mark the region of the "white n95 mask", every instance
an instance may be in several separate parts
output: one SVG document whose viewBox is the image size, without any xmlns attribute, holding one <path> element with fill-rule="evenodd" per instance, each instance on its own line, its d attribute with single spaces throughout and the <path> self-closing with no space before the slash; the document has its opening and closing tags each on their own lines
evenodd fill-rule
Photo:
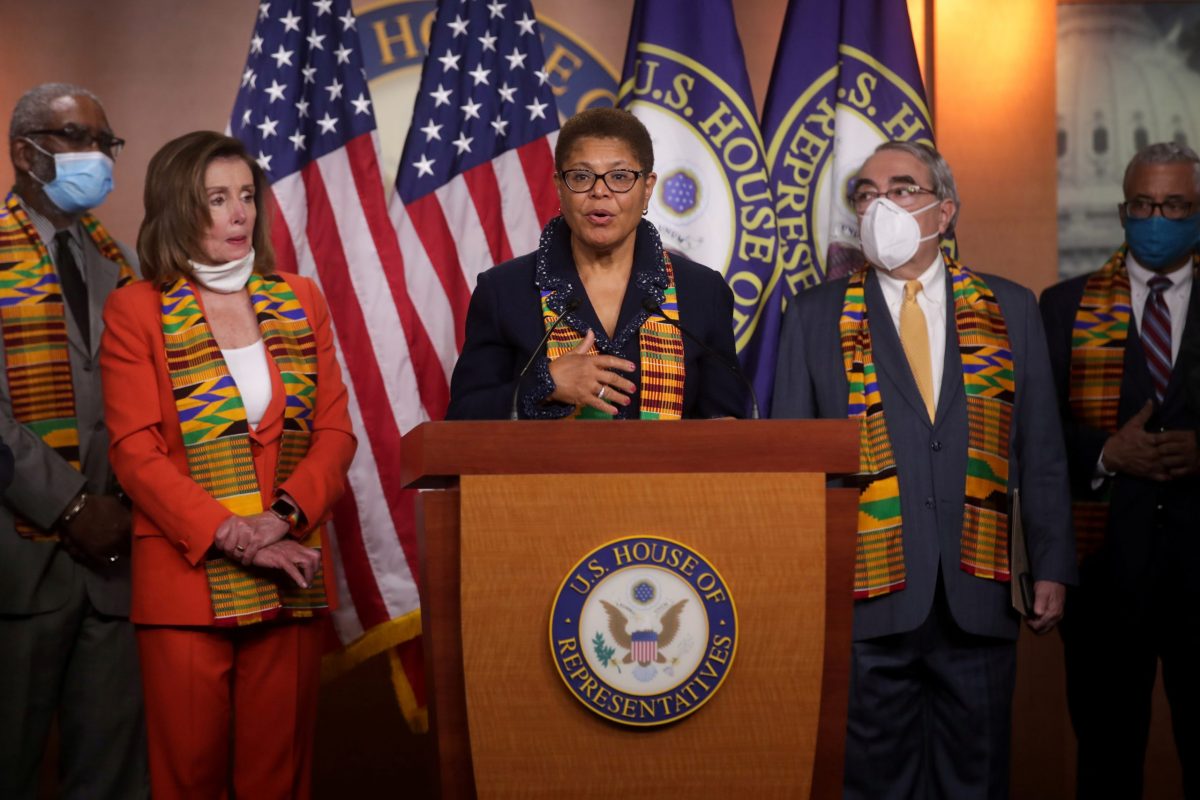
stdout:
<svg viewBox="0 0 1200 800">
<path fill-rule="evenodd" d="M 864 254 L 869 262 L 890 272 L 911 260 L 916 253 L 920 243 L 941 236 L 937 231 L 925 237 L 920 237 L 920 226 L 914 216 L 940 205 L 941 200 L 936 200 L 928 205 L 910 212 L 886 197 L 879 197 L 869 207 L 863 216 L 860 225 L 860 238 Z"/>
</svg>

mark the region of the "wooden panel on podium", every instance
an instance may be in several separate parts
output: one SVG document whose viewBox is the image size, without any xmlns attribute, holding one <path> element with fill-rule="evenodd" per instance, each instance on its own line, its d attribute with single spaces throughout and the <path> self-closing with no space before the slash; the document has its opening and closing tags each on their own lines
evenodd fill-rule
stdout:
<svg viewBox="0 0 1200 800">
<path fill-rule="evenodd" d="M 456 488 L 421 495 L 422 589 L 431 720 L 438 740 L 442 797 L 603 795 L 659 789 L 686 796 L 755 788 L 775 797 L 840 797 L 852 609 L 851 589 L 857 492 L 825 489 L 826 474 L 857 470 L 857 425 L 852 422 L 682 422 L 666 424 L 427 423 L 405 437 L 404 479 L 414 485 Z M 707 704 L 685 719 L 652 728 L 629 728 L 602 719 L 574 698 L 554 668 L 548 634 L 553 597 L 570 569 L 587 553 L 614 539 L 642 535 L 676 539 L 697 550 L 719 570 L 738 607 L 738 650 L 726 681 Z"/>
<path fill-rule="evenodd" d="M 824 476 L 766 473 L 749 480 L 739 474 L 620 476 L 613 475 L 465 477 L 462 482 L 462 588 L 463 652 L 472 753 L 479 797 L 512 797 L 535 787 L 560 796 L 578 794 L 581 787 L 610 787 L 615 797 L 652 784 L 679 796 L 723 795 L 745 787 L 788 789 L 807 797 L 816 740 L 824 649 L 825 560 Z M 641 534 L 679 540 L 703 555 L 721 574 L 736 604 L 738 619 L 737 649 L 728 677 L 709 702 L 684 720 L 648 730 L 631 730 L 595 716 L 568 692 L 548 655 L 548 612 L 556 591 L 580 558 L 608 541 Z"/>
</svg>

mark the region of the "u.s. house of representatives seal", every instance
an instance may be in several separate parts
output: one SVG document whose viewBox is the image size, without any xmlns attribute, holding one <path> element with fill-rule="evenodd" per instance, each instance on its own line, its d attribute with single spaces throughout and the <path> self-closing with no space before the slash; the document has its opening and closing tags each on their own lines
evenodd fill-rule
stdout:
<svg viewBox="0 0 1200 800">
<path fill-rule="evenodd" d="M 729 589 L 715 567 L 695 550 L 679 542 L 658 536 L 635 536 L 610 542 L 585 555 L 569 572 L 557 592 L 550 617 L 549 640 L 557 670 L 572 694 L 591 711 L 623 725 L 650 726 L 673 722 L 696 711 L 713 696 L 727 676 L 737 650 L 737 612 Z"/>
</svg>

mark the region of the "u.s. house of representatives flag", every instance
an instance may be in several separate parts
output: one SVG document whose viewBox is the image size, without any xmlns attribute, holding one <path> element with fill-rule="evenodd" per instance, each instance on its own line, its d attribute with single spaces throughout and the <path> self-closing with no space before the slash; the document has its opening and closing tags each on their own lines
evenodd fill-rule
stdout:
<svg viewBox="0 0 1200 800">
<path fill-rule="evenodd" d="M 542 226 L 558 211 L 554 182 L 553 148 L 559 122 L 534 13 L 529 0 L 442 0 L 438 8 L 411 123 L 400 162 L 390 212 L 400 239 L 408 285 L 425 328 L 429 331 L 447 381 L 462 344 L 467 306 L 479 272 L 536 248 Z"/>
<path fill-rule="evenodd" d="M 827 279 L 843 276 L 863 264 L 855 214 L 847 199 L 848 183 L 868 155 L 885 140 L 911 140 L 933 145 L 932 127 L 925 99 L 905 0 L 790 0 L 763 116 L 779 236 L 778 262 L 789 295 Z"/>
<path fill-rule="evenodd" d="M 653 137 L 658 182 L 647 216 L 660 230 L 664 246 L 723 273 L 735 296 L 733 331 L 742 366 L 754 383 L 760 402 L 769 402 L 775 362 L 780 311 L 775 251 L 776 245 L 775 214 L 764 149 L 730 0 L 637 0 L 617 104 L 638 115 Z"/>
<path fill-rule="evenodd" d="M 350 412 L 359 444 L 348 478 L 348 491 L 335 509 L 332 537 L 340 605 L 333 620 L 344 650 L 326 659 L 329 672 L 350 666 L 368 656 L 387 651 L 392 659 L 394 686 L 410 724 L 419 729 L 424 723 L 419 643 L 420 623 L 412 492 L 400 487 L 400 435 L 432 414 L 443 414 L 447 393 L 444 374 L 408 289 L 396 234 L 387 213 L 384 182 L 378 166 L 375 118 L 363 68 L 356 22 L 348 0 L 273 0 L 261 3 L 230 125 L 268 176 L 276 206 L 272 234 L 280 269 L 316 279 L 328 301 L 339 355 L 350 394 Z"/>
</svg>

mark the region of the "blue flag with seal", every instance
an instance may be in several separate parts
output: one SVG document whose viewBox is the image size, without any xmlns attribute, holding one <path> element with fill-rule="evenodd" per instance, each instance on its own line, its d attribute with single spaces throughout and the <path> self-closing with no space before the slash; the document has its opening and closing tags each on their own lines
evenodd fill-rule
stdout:
<svg viewBox="0 0 1200 800">
<path fill-rule="evenodd" d="M 905 0 L 790 0 L 763 117 L 779 236 L 778 265 L 789 296 L 809 286 L 854 272 L 865 263 L 859 247 L 857 217 L 847 198 L 849 182 L 875 147 L 887 140 L 903 140 L 933 144 L 932 124 L 925 98 Z"/>
<path fill-rule="evenodd" d="M 658 183 L 647 216 L 656 225 L 666 248 L 723 273 L 735 296 L 733 330 L 742 367 L 754 383 L 758 397 L 766 402 L 771 394 L 781 310 L 777 285 L 775 213 L 768 178 L 764 147 L 730 0 L 636 0 L 617 106 L 630 110 L 647 126 L 653 139 Z"/>
</svg>

